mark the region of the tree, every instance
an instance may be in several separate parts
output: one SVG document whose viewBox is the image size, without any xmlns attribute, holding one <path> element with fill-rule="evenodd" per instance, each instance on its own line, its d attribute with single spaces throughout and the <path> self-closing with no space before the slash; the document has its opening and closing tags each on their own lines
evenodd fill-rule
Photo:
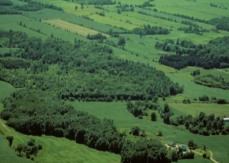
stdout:
<svg viewBox="0 0 229 163">
<path fill-rule="evenodd" d="M 75 6 L 75 10 L 79 9 L 78 8 L 78 6 Z"/>
<path fill-rule="evenodd" d="M 125 38 L 123 37 L 119 37 L 118 46 L 125 46 L 126 42 Z"/>
<path fill-rule="evenodd" d="M 140 132 L 140 128 L 137 126 L 136 126 L 132 128 L 131 133 L 136 136 L 138 136 Z"/>
<path fill-rule="evenodd" d="M 6 138 L 9 142 L 9 146 L 11 147 L 13 142 L 14 137 L 12 136 L 7 136 Z"/>
<path fill-rule="evenodd" d="M 188 142 L 188 146 L 190 149 L 194 149 L 194 147 L 195 145 L 193 140 L 189 140 Z"/>
<path fill-rule="evenodd" d="M 23 148 L 23 145 L 22 144 L 18 144 L 16 150 L 16 152 L 17 150 L 20 156 L 21 156 L 21 152 Z"/>
<path fill-rule="evenodd" d="M 204 150 L 206 151 L 206 146 L 204 144 L 203 149 Z"/>
<path fill-rule="evenodd" d="M 151 115 L 151 119 L 152 121 L 156 121 L 157 118 L 156 113 L 152 112 Z"/>
</svg>

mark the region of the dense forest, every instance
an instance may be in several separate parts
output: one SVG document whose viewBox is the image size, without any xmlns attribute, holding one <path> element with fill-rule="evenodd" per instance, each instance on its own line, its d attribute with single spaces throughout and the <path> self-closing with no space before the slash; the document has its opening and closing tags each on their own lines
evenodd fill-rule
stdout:
<svg viewBox="0 0 229 163">
<path fill-rule="evenodd" d="M 183 88 L 176 83 L 173 83 L 164 73 L 144 64 L 119 59 L 113 55 L 112 49 L 110 47 L 95 43 L 76 40 L 74 44 L 55 38 L 50 38 L 43 42 L 41 39 L 28 37 L 23 33 L 10 31 L 6 32 L 0 31 L 0 37 L 3 41 L 0 46 L 2 47 L 15 48 L 19 48 L 15 52 L 7 53 L 0 56 L 1 69 L 0 70 L 0 80 L 6 81 L 18 88 L 26 87 L 27 88 L 45 91 L 52 91 L 56 93 L 60 99 L 64 99 L 90 101 L 102 101 L 125 100 L 129 98 L 133 100 L 141 100 L 152 99 L 155 97 L 161 97 L 173 95 L 183 92 Z M 48 74 L 52 77 L 46 75 Z"/>
<path fill-rule="evenodd" d="M 176 41 L 171 40 L 167 40 L 163 43 L 157 42 L 156 41 L 155 48 L 164 50 L 165 51 L 170 52 L 174 52 L 177 54 L 175 55 L 164 55 L 160 57 L 159 62 L 163 64 L 177 69 L 181 69 L 186 67 L 189 66 L 195 66 L 202 67 L 206 69 L 217 68 L 224 68 L 229 67 L 229 54 L 228 50 L 229 38 L 228 36 L 226 36 L 222 38 L 217 38 L 213 40 L 209 41 L 209 43 L 205 45 L 196 45 L 189 41 L 182 40 L 181 42 L 178 38 Z"/>
<path fill-rule="evenodd" d="M 215 25 L 216 27 L 216 29 L 229 31 L 229 17 L 223 17 L 221 18 L 214 18 L 209 21 L 209 23 Z"/>
</svg>

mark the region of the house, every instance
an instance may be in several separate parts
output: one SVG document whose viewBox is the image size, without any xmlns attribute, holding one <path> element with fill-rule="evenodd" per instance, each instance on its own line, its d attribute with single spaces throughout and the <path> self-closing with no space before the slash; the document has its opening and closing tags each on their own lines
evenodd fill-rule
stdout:
<svg viewBox="0 0 229 163">
<path fill-rule="evenodd" d="M 171 147 L 176 147 L 176 143 L 171 141 L 168 141 L 167 145 Z"/>
<path fill-rule="evenodd" d="M 179 149 L 184 153 L 188 152 L 187 151 L 187 147 L 183 145 L 179 146 Z"/>
<path fill-rule="evenodd" d="M 228 118 L 223 118 L 224 122 L 229 122 L 229 118 L 227 117 Z"/>
</svg>

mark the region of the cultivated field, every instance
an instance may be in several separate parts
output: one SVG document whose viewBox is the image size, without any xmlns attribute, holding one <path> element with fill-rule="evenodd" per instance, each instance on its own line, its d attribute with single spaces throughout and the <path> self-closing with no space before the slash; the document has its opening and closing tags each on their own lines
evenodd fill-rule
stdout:
<svg viewBox="0 0 229 163">
<path fill-rule="evenodd" d="M 74 33 L 78 33 L 80 35 L 87 36 L 88 34 L 93 35 L 98 33 L 99 32 L 88 28 L 82 27 L 82 26 L 71 23 L 58 19 L 53 19 L 55 20 L 44 20 L 44 22 L 48 24 L 53 25 L 62 29 L 62 30 L 66 30 Z M 110 36 L 106 34 L 102 34 L 105 35 L 107 37 L 108 37 Z"/>
</svg>

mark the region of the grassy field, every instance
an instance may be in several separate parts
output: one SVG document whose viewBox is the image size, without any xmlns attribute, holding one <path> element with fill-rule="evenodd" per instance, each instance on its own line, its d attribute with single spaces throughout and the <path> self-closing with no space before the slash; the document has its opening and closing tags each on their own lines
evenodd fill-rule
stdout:
<svg viewBox="0 0 229 163">
<path fill-rule="evenodd" d="M 229 105 L 223 105 L 213 104 L 195 103 L 190 104 L 174 103 L 168 103 L 170 106 L 183 113 L 187 114 L 191 114 L 193 116 L 199 115 L 200 112 L 204 112 L 207 116 L 208 115 L 212 113 L 213 113 L 217 116 L 224 117 L 229 117 Z"/>
<path fill-rule="evenodd" d="M 14 162 L 21 163 L 32 163 L 34 162 L 25 158 L 18 157 L 13 149 L 9 147 L 8 142 L 3 135 L 2 136 L 0 132 L 0 145 L 1 143 L 0 152 L 0 156 L 1 160 L 0 162 L 5 163 L 16 163 Z"/>
<path fill-rule="evenodd" d="M 71 32 L 74 33 L 78 33 L 79 35 L 86 36 L 89 34 L 92 35 L 96 35 L 94 34 L 100 33 L 98 31 L 87 28 L 82 26 L 67 22 L 68 21 L 64 21 L 60 19 L 54 19 L 52 20 L 44 20 L 44 22 L 48 24 L 53 25 L 56 27 L 58 27 L 62 29 L 62 30 L 66 30 Z M 109 37 L 109 35 L 105 34 L 103 34 L 104 36 Z"/>
</svg>

